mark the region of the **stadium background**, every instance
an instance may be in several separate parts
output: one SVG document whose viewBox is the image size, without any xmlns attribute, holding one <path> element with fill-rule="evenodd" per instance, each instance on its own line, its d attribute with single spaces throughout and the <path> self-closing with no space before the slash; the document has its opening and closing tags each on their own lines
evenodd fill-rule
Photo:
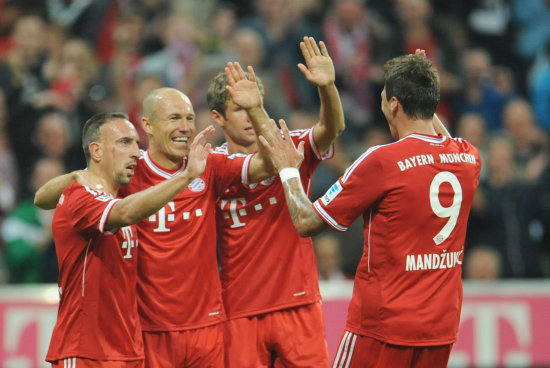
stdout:
<svg viewBox="0 0 550 368">
<path fill-rule="evenodd" d="M 298 71 L 296 64 L 302 60 L 298 44 L 305 34 L 325 41 L 335 64 L 346 120 L 346 130 L 337 143 L 337 157 L 319 168 L 314 179 L 313 197 L 321 196 L 353 160 L 368 147 L 390 141 L 384 117 L 379 111 L 383 61 L 422 47 L 441 73 L 441 103 L 437 111 L 453 134 L 466 138 L 479 148 L 485 165 L 470 220 L 464 265 L 467 288 L 465 309 L 470 315 L 497 316 L 494 323 L 478 328 L 503 333 L 500 339 L 475 330 L 473 322 L 463 322 L 464 350 L 453 360 L 459 365 L 550 365 L 537 328 L 549 324 L 550 294 L 547 279 L 550 275 L 550 160 L 548 134 L 550 127 L 550 1 L 539 0 L 234 0 L 0 0 L 0 287 L 2 315 L 0 334 L 0 366 L 32 367 L 37 359 L 18 358 L 27 348 L 33 350 L 32 335 L 44 325 L 34 323 L 19 337 L 13 324 L 51 315 L 42 309 L 42 290 L 51 290 L 58 274 L 50 228 L 51 212 L 38 211 L 31 203 L 34 190 L 52 176 L 85 166 L 80 143 L 80 129 L 87 118 L 97 111 L 120 110 L 127 112 L 139 129 L 141 99 L 151 90 L 164 84 L 181 89 L 193 100 L 199 128 L 212 123 L 205 98 L 208 81 L 230 61 L 253 66 L 266 87 L 265 105 L 272 118 L 284 118 L 291 128 L 309 127 L 317 120 L 319 105 L 317 92 Z M 344 234 L 332 232 L 314 239 L 324 291 L 338 289 L 339 281 L 349 285 L 362 252 L 361 222 L 357 222 Z M 343 327 L 344 304 L 349 294 L 327 291 L 325 312 L 334 314 L 337 327 L 328 339 L 338 339 Z M 10 307 L 28 317 L 12 317 Z M 216 142 L 223 142 L 223 133 L 218 128 Z M 488 293 L 502 291 L 505 297 Z"/>
</svg>

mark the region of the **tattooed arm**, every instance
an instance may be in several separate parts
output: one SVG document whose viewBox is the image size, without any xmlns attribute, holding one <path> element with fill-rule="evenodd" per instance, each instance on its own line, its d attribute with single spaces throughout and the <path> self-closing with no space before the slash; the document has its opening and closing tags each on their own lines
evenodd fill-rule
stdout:
<svg viewBox="0 0 550 368">
<path fill-rule="evenodd" d="M 317 214 L 313 208 L 312 203 L 304 191 L 299 175 L 298 168 L 303 160 L 304 143 L 302 141 L 296 149 L 291 138 L 287 127 L 284 121 L 280 120 L 283 135 L 282 137 L 274 121 L 270 122 L 270 129 L 264 129 L 265 135 L 259 137 L 261 143 L 268 151 L 273 164 L 279 173 L 285 193 L 287 205 L 294 225 L 300 236 L 307 237 L 318 234 L 328 226 Z"/>
</svg>

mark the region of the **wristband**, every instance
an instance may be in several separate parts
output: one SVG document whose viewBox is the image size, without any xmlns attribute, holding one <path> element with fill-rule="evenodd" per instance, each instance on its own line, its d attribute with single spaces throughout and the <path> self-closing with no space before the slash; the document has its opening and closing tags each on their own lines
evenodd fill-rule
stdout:
<svg viewBox="0 0 550 368">
<path fill-rule="evenodd" d="M 279 173 L 280 178 L 282 183 L 283 183 L 290 179 L 295 178 L 300 178 L 299 170 L 296 168 L 290 167 L 286 167 L 288 168 L 283 168 Z"/>
</svg>

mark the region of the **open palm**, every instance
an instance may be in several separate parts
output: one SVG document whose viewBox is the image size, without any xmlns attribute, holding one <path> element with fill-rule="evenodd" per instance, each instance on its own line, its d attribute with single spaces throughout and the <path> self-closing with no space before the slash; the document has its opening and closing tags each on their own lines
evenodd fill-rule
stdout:
<svg viewBox="0 0 550 368">
<path fill-rule="evenodd" d="M 301 63 L 297 65 L 308 81 L 319 87 L 325 86 L 335 82 L 335 71 L 333 62 L 323 41 L 319 41 L 319 46 L 312 37 L 304 37 L 304 41 L 300 43 L 300 47 L 305 60 L 305 65 Z"/>
</svg>

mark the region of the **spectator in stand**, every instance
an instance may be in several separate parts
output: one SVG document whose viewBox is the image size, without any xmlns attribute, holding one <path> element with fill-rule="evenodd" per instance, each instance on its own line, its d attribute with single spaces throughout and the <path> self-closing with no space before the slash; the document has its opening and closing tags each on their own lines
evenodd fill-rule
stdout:
<svg viewBox="0 0 550 368">
<path fill-rule="evenodd" d="M 526 100 L 522 99 L 515 99 L 508 102 L 505 106 L 503 112 L 503 120 L 502 124 L 505 132 L 509 135 L 514 145 L 516 169 L 518 172 L 518 177 L 519 181 L 535 182 L 546 165 L 548 159 L 542 148 L 548 145 L 547 136 L 542 133 L 537 125 L 532 108 Z"/>
<path fill-rule="evenodd" d="M 55 249 L 51 229 L 53 211 L 42 210 L 34 205 L 33 199 L 27 197 L 11 212 L 2 225 L 2 237 L 4 244 L 4 258 L 9 274 L 9 282 L 14 283 L 26 283 L 57 282 L 57 262 L 55 256 Z M 31 193 L 35 191 L 49 180 L 65 173 L 64 164 L 57 158 L 45 158 L 38 161 L 34 167 L 30 181 Z"/>
<path fill-rule="evenodd" d="M 463 89 L 457 96 L 455 103 L 456 113 L 459 115 L 466 112 L 475 112 L 481 114 L 487 123 L 487 127 L 489 131 L 495 131 L 501 129 L 502 113 L 503 107 L 512 95 L 505 95 L 500 92 L 495 84 L 493 77 L 493 67 L 490 55 L 486 50 L 478 48 L 466 50 L 462 56 L 463 64 L 465 73 Z"/>
<path fill-rule="evenodd" d="M 348 142 L 357 142 L 364 132 L 366 126 L 375 123 L 379 115 L 377 89 L 382 85 L 383 79 L 382 65 L 384 61 L 398 53 L 398 49 L 395 45 L 395 36 L 391 27 L 369 9 L 363 0 L 338 0 L 333 2 L 333 7 L 329 12 L 323 23 L 323 32 L 327 45 L 333 56 L 337 77 L 337 84 L 340 89 L 348 127 L 342 136 Z"/>
<path fill-rule="evenodd" d="M 459 116 L 456 125 L 456 131 L 457 135 L 472 144 L 477 148 L 483 164 L 485 162 L 487 147 L 487 125 L 482 115 L 477 113 L 469 112 L 470 113 L 465 113 Z M 485 179 L 487 170 L 486 169 L 486 165 L 482 165 L 480 176 L 480 180 Z"/>
<path fill-rule="evenodd" d="M 165 85 L 178 89 L 189 95 L 192 100 L 194 99 L 193 93 L 195 90 L 198 73 L 202 56 L 198 47 L 198 30 L 195 25 L 193 20 L 188 15 L 181 13 L 176 13 L 167 18 L 162 34 L 162 39 L 164 43 L 164 47 L 160 50 L 143 58 L 141 63 L 138 69 L 139 73 L 161 75 Z"/>
<path fill-rule="evenodd" d="M 324 234 L 318 236 L 313 239 L 314 249 L 317 261 L 317 264 L 319 272 L 319 280 L 329 281 L 330 280 L 343 280 L 347 278 L 342 271 L 341 267 L 342 263 L 342 253 L 339 238 L 332 234 Z"/>
<path fill-rule="evenodd" d="M 513 142 L 505 136 L 495 136 L 488 142 L 487 160 L 483 163 L 487 168 L 487 178 L 480 183 L 468 223 L 468 231 L 467 244 L 485 244 L 495 249 L 500 253 L 502 260 L 502 277 L 511 278 L 540 277 L 541 271 L 539 262 L 540 254 L 540 239 L 532 238 L 530 231 L 530 226 L 535 218 L 535 208 L 537 200 L 531 187 L 524 185 L 517 177 L 517 168 L 515 162 L 515 152 Z"/>
<path fill-rule="evenodd" d="M 545 48 L 540 52 L 531 68 L 529 82 L 530 102 L 533 107 L 536 118 L 542 128 L 548 133 L 550 133 L 550 39 Z"/>
<path fill-rule="evenodd" d="M 239 28 L 252 28 L 261 35 L 266 56 L 263 60 L 263 65 L 253 65 L 258 70 L 265 68 L 274 70 L 278 79 L 278 83 L 282 88 L 287 104 L 293 108 L 309 108 L 318 106 L 318 98 L 316 89 L 304 80 L 295 66 L 302 60 L 300 49 L 296 46 L 305 35 L 316 37 L 320 31 L 315 26 L 302 17 L 300 6 L 297 6 L 298 1 L 286 0 L 254 0 L 253 4 L 255 13 L 242 19 L 238 24 Z"/>
<path fill-rule="evenodd" d="M 453 43 L 453 39 L 448 37 L 444 27 L 439 23 L 439 19 L 434 16 L 430 0 L 395 0 L 395 10 L 400 28 L 400 33 L 402 52 L 413 55 L 416 49 L 424 49 L 427 56 L 437 68 L 440 75 L 441 85 L 441 101 L 438 107 L 438 114 L 446 120 L 452 119 L 451 98 L 459 89 L 461 85 L 459 77 L 461 72 L 459 61 L 457 45 Z"/>
<path fill-rule="evenodd" d="M 481 245 L 468 249 L 464 261 L 464 276 L 466 279 L 479 280 L 498 280 L 501 276 L 501 265 L 502 263 L 501 254 L 492 247 Z"/>
<path fill-rule="evenodd" d="M 6 107 L 3 93 L 0 89 L 0 224 L 8 212 L 13 208 L 16 203 L 17 186 L 19 174 L 17 170 L 16 161 L 5 129 L 6 115 Z"/>
<path fill-rule="evenodd" d="M 13 150 L 18 162 L 18 169 L 29 168 L 27 153 L 29 134 L 33 129 L 36 119 L 41 115 L 37 106 L 39 102 L 39 92 L 44 91 L 48 88 L 48 84 L 41 75 L 41 70 L 44 58 L 45 44 L 45 26 L 43 20 L 36 16 L 22 16 L 16 21 L 12 34 L 13 46 L 4 59 L 0 61 L 0 89 L 4 96 L 7 109 L 6 131 Z"/>
</svg>

